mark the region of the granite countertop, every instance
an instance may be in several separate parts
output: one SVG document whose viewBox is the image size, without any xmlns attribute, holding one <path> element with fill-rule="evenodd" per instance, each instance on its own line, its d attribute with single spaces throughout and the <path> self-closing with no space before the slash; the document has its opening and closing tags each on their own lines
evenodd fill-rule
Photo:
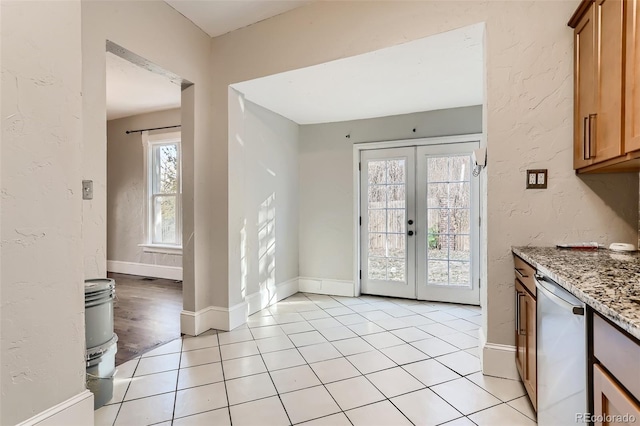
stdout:
<svg viewBox="0 0 640 426">
<path fill-rule="evenodd" d="M 559 249 L 552 247 L 513 247 L 512 251 L 533 266 L 541 273 L 551 278 L 582 301 L 635 337 L 640 340 L 640 253 L 623 253 L 602 249 L 595 251 L 590 251 Z"/>
</svg>

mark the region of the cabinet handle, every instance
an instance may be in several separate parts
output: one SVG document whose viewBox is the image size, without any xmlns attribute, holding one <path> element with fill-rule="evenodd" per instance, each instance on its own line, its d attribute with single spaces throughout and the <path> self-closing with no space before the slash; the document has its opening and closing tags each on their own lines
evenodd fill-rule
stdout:
<svg viewBox="0 0 640 426">
<path fill-rule="evenodd" d="M 518 291 L 516 291 L 516 299 L 515 303 L 516 307 L 516 331 L 519 335 L 520 329 L 520 299 L 521 293 Z"/>
<path fill-rule="evenodd" d="M 529 276 L 524 274 L 522 271 L 526 270 L 523 268 L 515 268 L 516 273 L 522 278 L 528 278 Z"/>
<path fill-rule="evenodd" d="M 595 151 L 594 147 L 597 143 L 597 114 L 589 114 L 589 142 L 588 146 L 589 154 L 589 158 L 593 158 L 593 152 Z M 595 128 L 595 131 L 592 129 Z"/>
<path fill-rule="evenodd" d="M 526 295 L 522 293 L 518 293 L 518 319 L 517 323 L 518 327 L 518 331 L 517 329 L 518 335 L 522 336 L 527 334 L 526 330 L 523 331 L 521 325 L 521 314 L 520 301 L 522 297 L 526 296 Z"/>
<path fill-rule="evenodd" d="M 590 157 L 588 151 L 587 137 L 587 133 L 590 131 L 590 127 L 588 124 L 589 120 L 589 116 L 585 116 L 583 122 L 583 159 L 587 161 Z"/>
</svg>

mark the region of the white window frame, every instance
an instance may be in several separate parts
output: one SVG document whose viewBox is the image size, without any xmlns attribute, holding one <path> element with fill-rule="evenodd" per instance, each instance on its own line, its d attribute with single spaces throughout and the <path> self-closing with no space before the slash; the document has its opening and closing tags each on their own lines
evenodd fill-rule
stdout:
<svg viewBox="0 0 640 426">
<path fill-rule="evenodd" d="M 143 226 L 144 230 L 144 242 L 138 245 L 146 252 L 152 252 L 170 254 L 182 254 L 182 171 L 181 132 L 175 132 L 156 134 L 150 135 L 147 130 L 142 133 L 142 142 L 144 154 L 144 203 L 143 212 L 144 222 Z M 153 194 L 153 148 L 157 146 L 171 144 L 177 144 L 177 175 L 178 193 L 175 194 L 176 200 L 176 231 L 178 243 L 174 244 L 158 243 L 153 243 L 153 209 L 155 197 L 162 194 Z"/>
</svg>

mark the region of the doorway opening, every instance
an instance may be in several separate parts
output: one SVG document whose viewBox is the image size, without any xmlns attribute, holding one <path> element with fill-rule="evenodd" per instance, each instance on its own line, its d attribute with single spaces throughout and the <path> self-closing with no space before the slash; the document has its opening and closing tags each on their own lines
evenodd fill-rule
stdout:
<svg viewBox="0 0 640 426">
<path fill-rule="evenodd" d="M 359 211 L 358 215 L 361 294 L 478 305 L 480 301 L 479 288 L 479 244 L 480 206 L 479 198 L 480 176 L 473 176 L 471 153 L 481 145 L 479 136 L 427 139 L 412 141 L 410 146 L 400 142 L 379 145 L 375 149 L 366 143 L 358 146 Z"/>
<path fill-rule="evenodd" d="M 156 72 L 159 68 L 142 64 L 126 50 L 108 43 L 106 55 L 107 167 L 107 218 L 106 223 L 108 276 L 116 281 L 116 299 L 114 305 L 114 330 L 118 337 L 117 366 L 162 344 L 180 337 L 180 315 L 183 305 L 182 286 L 182 191 L 181 82 L 161 72 Z"/>
<path fill-rule="evenodd" d="M 480 190 L 465 192 L 473 207 L 441 205 L 418 210 L 428 199 L 418 200 L 419 185 L 427 187 L 420 169 L 431 168 L 430 175 L 459 161 L 469 166 L 469 153 L 480 145 L 484 124 L 482 113 L 484 101 L 484 23 L 471 26 L 347 58 L 233 84 L 229 89 L 229 164 L 233 166 L 228 182 L 234 193 L 256 195 L 252 200 L 235 195 L 229 199 L 231 215 L 230 230 L 230 273 L 238 283 L 260 282 L 251 273 L 251 263 L 259 259 L 258 246 L 245 239 L 248 224 L 257 223 L 259 202 L 274 191 L 280 178 L 293 171 L 299 186 L 278 190 L 278 214 L 288 215 L 288 221 L 279 221 L 278 240 L 285 229 L 298 236 L 285 250 L 275 250 L 276 264 L 293 266 L 286 277 L 276 270 L 275 285 L 286 289 L 297 273 L 298 291 L 336 296 L 359 296 L 361 292 L 409 298 L 480 305 L 479 278 L 486 272 L 480 261 L 480 244 L 479 224 L 470 217 L 479 214 Z M 364 266 L 360 230 L 361 192 L 359 172 L 355 174 L 362 155 L 387 166 L 386 156 L 376 158 L 374 152 L 389 154 L 390 150 L 409 147 L 410 153 L 399 154 L 405 161 L 404 177 L 413 176 L 402 189 L 414 195 L 404 199 L 404 209 L 386 205 L 378 215 L 372 250 L 378 250 L 370 266 L 377 271 L 369 282 L 361 283 L 369 264 Z M 433 182 L 432 188 L 467 187 L 478 183 L 479 179 L 453 180 L 448 177 Z M 420 247 L 415 242 L 436 223 L 435 214 L 442 215 L 441 224 Z M 433 151 L 436 145 L 459 145 L 469 141 L 464 151 Z M 265 153 L 284 148 L 293 158 L 283 155 L 267 162 Z M 444 229 L 450 214 L 456 215 L 456 230 Z M 435 198 L 435 203 L 449 203 L 444 193 Z M 398 189 L 398 182 L 385 181 L 384 185 Z M 293 202 L 285 206 L 279 203 L 289 195 Z M 236 289 L 239 298 L 246 296 L 243 287 Z M 397 224 L 388 224 L 387 210 Z M 378 284 L 388 291 L 371 291 Z M 421 288 L 416 282 L 433 280 Z M 423 265 L 417 260 L 420 256 L 430 262 Z M 255 179 L 256 171 L 263 172 L 263 178 Z M 461 230 L 463 219 L 469 229 Z M 382 225 L 397 228 L 381 230 Z M 473 135 L 459 138 L 451 135 Z"/>
</svg>

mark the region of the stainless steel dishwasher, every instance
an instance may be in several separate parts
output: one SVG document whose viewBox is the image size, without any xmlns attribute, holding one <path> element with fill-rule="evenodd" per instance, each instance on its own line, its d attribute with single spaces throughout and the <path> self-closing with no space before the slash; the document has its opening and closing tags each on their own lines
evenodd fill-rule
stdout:
<svg viewBox="0 0 640 426">
<path fill-rule="evenodd" d="M 587 362 L 585 304 L 549 278 L 540 274 L 535 274 L 537 293 L 537 379 L 538 425 L 543 426 L 565 426 L 584 423 L 577 421 L 577 414 L 587 413 Z"/>
</svg>

